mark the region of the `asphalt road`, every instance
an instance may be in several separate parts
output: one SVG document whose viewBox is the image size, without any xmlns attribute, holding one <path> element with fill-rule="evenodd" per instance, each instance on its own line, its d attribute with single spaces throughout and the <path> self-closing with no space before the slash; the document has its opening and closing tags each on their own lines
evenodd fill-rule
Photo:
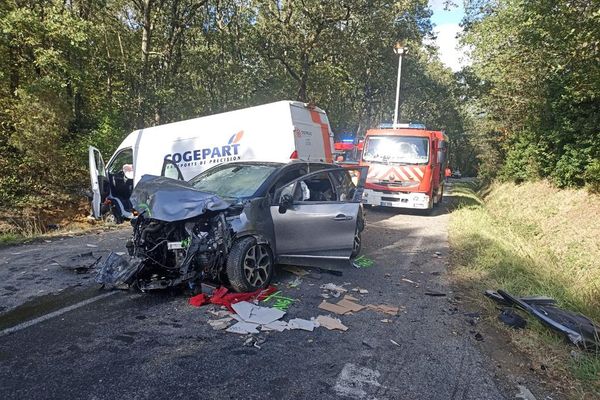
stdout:
<svg viewBox="0 0 600 400">
<path fill-rule="evenodd" d="M 478 347 L 476 328 L 468 324 L 460 300 L 447 283 L 447 231 L 448 215 L 443 208 L 435 216 L 424 216 L 387 209 L 370 209 L 367 213 L 367 227 L 364 235 L 363 254 L 374 260 L 374 266 L 365 269 L 348 268 L 341 277 L 323 274 L 304 277 L 299 287 L 291 288 L 286 284 L 295 276 L 283 271 L 278 272 L 276 283 L 286 296 L 295 299 L 286 317 L 310 318 L 327 313 L 316 308 L 322 300 L 320 285 L 331 282 L 350 288 L 359 287 L 368 290 L 368 294 L 351 293 L 363 304 L 386 304 L 401 307 L 399 315 L 391 316 L 367 310 L 339 317 L 349 329 L 345 333 L 318 328 L 311 332 L 303 331 L 265 332 L 260 334 L 261 348 L 244 346 L 246 337 L 213 329 L 205 322 L 211 317 L 206 308 L 188 306 L 186 294 L 171 291 L 146 294 L 129 291 L 108 292 L 106 296 L 92 282 L 93 275 L 82 270 L 78 272 L 60 266 L 85 265 L 112 249 L 123 252 L 127 229 L 0 249 L 0 398 L 5 399 L 196 399 L 493 399 L 514 398 L 516 387 L 495 374 L 491 361 Z M 429 291 L 444 293 L 440 298 L 424 295 Z"/>
</svg>

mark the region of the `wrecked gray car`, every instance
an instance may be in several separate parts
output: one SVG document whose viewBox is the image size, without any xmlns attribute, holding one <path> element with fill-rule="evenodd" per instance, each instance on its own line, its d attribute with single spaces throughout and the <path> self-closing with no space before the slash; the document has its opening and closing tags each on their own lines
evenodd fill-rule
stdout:
<svg viewBox="0 0 600 400">
<path fill-rule="evenodd" d="M 102 265 L 97 278 L 99 283 L 135 285 L 143 290 L 157 289 L 187 284 L 191 286 L 200 281 L 227 283 L 236 291 L 254 291 L 268 286 L 272 278 L 274 264 L 290 264 L 331 268 L 346 264 L 359 253 L 364 222 L 361 200 L 368 167 L 344 168 L 329 164 L 294 161 L 289 163 L 239 162 L 217 165 L 187 182 L 162 176 L 144 176 L 133 190 L 131 201 L 138 215 L 132 220 L 133 236 L 127 244 L 129 260 L 112 253 Z M 163 175 L 181 175 L 176 164 L 167 161 L 163 167 Z"/>
</svg>

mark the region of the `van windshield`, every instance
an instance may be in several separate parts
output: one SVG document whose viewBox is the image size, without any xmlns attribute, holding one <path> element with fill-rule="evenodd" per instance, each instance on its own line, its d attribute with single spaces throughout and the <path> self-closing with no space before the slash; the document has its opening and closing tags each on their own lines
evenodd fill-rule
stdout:
<svg viewBox="0 0 600 400">
<path fill-rule="evenodd" d="M 366 141 L 363 153 L 363 159 L 367 161 L 388 163 L 389 162 L 409 164 L 426 164 L 429 160 L 429 139 L 424 137 L 400 136 L 369 136 Z"/>
<path fill-rule="evenodd" d="M 208 170 L 191 179 L 190 183 L 198 190 L 215 194 L 223 198 L 247 198 L 253 196 L 259 188 L 265 181 L 278 167 L 274 165 L 256 164 L 225 164 Z"/>
</svg>

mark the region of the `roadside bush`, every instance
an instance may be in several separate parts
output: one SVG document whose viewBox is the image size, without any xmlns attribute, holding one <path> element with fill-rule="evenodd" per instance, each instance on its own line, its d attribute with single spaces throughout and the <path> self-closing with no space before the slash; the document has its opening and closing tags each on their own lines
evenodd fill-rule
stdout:
<svg viewBox="0 0 600 400">
<path fill-rule="evenodd" d="M 584 173 L 589 162 L 589 148 L 578 148 L 571 145 L 566 145 L 564 151 L 564 152 L 558 160 L 554 169 L 551 174 L 552 181 L 559 187 L 563 188 L 568 187 L 582 187 L 585 181 Z"/>
<path fill-rule="evenodd" d="M 527 139 L 526 135 L 522 135 L 511 145 L 509 145 L 506 153 L 506 157 L 500 171 L 499 178 L 505 181 L 512 181 L 516 183 L 521 183 L 528 180 L 536 180 L 539 176 L 540 167 L 538 163 L 538 148 Z"/>
<path fill-rule="evenodd" d="M 585 171 L 584 178 L 586 186 L 591 193 L 600 194 L 600 160 L 595 160 L 588 165 Z"/>
</svg>

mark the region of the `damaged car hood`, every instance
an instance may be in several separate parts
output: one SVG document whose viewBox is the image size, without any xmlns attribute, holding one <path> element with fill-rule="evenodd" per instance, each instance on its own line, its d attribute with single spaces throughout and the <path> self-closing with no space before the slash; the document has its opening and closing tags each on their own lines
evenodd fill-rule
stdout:
<svg viewBox="0 0 600 400">
<path fill-rule="evenodd" d="M 214 194 L 200 191 L 187 182 L 164 177 L 149 175 L 144 175 L 133 190 L 130 200 L 133 206 L 141 215 L 142 211 L 146 217 L 167 222 L 180 221 L 198 216 L 208 211 L 219 211 L 227 208 L 231 205 Z"/>
</svg>

